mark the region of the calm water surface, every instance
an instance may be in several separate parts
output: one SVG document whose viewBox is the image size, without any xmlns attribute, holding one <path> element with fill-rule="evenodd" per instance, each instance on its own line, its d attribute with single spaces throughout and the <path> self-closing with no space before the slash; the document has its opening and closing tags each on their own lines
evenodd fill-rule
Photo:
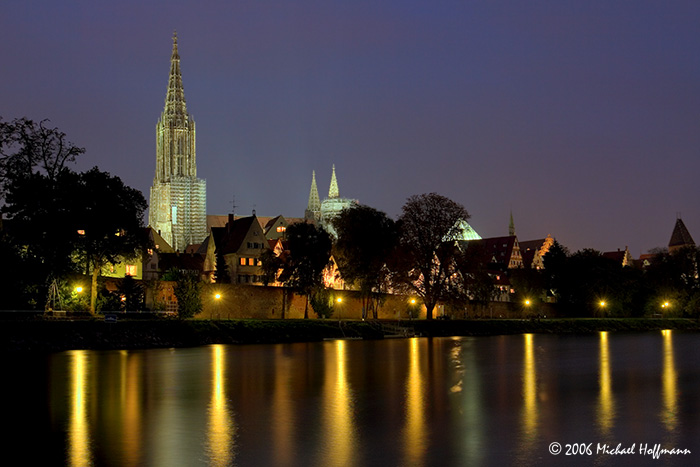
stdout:
<svg viewBox="0 0 700 467">
<path fill-rule="evenodd" d="M 48 355 L 4 355 L 3 418 L 12 433 L 3 435 L 4 453 L 17 453 L 22 461 L 13 465 L 216 466 L 239 465 L 251 466 L 454 465 L 700 465 L 700 335 L 665 331 L 646 334 L 597 334 L 581 336 L 521 335 L 486 337 L 360 341 L 244 346 L 214 346 L 185 349 L 130 351 L 73 351 Z M 687 455 L 639 454 L 643 444 L 651 450 L 658 443 L 661 448 L 690 450 Z M 612 452 L 618 444 L 635 454 L 604 455 L 597 450 L 606 443 Z M 583 443 L 584 453 L 566 457 L 567 445 Z M 564 452 L 555 456 L 548 451 L 552 442 L 560 443 Z"/>
</svg>

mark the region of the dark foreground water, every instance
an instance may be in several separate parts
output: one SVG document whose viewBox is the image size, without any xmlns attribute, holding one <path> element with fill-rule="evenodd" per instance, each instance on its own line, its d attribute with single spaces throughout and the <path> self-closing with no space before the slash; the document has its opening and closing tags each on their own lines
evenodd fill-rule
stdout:
<svg viewBox="0 0 700 467">
<path fill-rule="evenodd" d="M 647 334 L 535 335 L 371 341 L 332 341 L 320 343 L 237 346 L 214 346 L 184 349 L 129 351 L 73 351 L 47 355 L 5 355 L 2 387 L 3 425 L 12 431 L 3 435 L 5 465 L 73 465 L 157 466 L 236 465 L 264 466 L 441 465 L 700 465 L 700 335 L 665 331 Z M 690 453 L 663 453 L 663 449 Z"/>
</svg>

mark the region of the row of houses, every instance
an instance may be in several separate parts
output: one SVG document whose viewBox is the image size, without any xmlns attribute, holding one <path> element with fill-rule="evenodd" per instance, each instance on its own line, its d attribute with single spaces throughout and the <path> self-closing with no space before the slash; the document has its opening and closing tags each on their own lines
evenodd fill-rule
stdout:
<svg viewBox="0 0 700 467">
<path fill-rule="evenodd" d="M 264 284 L 261 258 L 264 251 L 271 250 L 277 256 L 283 255 L 285 250 L 285 233 L 290 224 L 306 221 L 300 218 L 270 217 L 257 217 L 254 212 L 252 216 L 238 217 L 231 214 L 227 216 L 208 216 L 209 234 L 201 244 L 188 246 L 185 252 L 176 252 L 154 229 L 146 228 L 152 247 L 139 260 L 127 261 L 113 266 L 103 274 L 109 277 L 122 277 L 130 275 L 137 279 L 149 280 L 158 279 L 172 268 L 189 271 L 199 275 L 204 282 L 215 282 L 217 264 L 226 264 L 230 283 L 260 285 Z M 509 301 L 514 291 L 510 285 L 508 271 L 515 269 L 543 269 L 545 256 L 555 242 L 554 236 L 548 235 L 544 238 L 520 242 L 511 228 L 511 235 L 506 236 L 457 241 L 463 252 L 468 247 L 477 252 L 473 259 L 485 266 L 497 290 L 496 299 L 500 301 Z M 652 255 L 643 255 L 635 261 L 627 247 L 616 251 L 604 252 L 603 256 L 618 262 L 621 266 L 644 267 L 649 264 Z M 695 244 L 682 220 L 678 218 L 668 247 L 672 251 L 682 247 Z M 333 258 L 324 273 L 324 282 L 327 287 L 340 290 L 348 288 Z M 268 285 L 279 286 L 279 281 Z"/>
</svg>

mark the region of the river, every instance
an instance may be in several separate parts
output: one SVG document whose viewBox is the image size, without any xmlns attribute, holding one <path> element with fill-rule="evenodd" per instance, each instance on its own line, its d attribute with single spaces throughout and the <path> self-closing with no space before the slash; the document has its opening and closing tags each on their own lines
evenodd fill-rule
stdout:
<svg viewBox="0 0 700 467">
<path fill-rule="evenodd" d="M 3 435 L 6 453 L 18 453 L 18 465 L 195 466 L 333 466 L 612 465 L 697 465 L 700 460 L 700 334 L 663 331 L 639 334 L 540 335 L 534 334 L 485 337 L 423 338 L 364 341 L 343 340 L 295 344 L 228 346 L 149 350 L 99 351 L 78 350 L 51 354 L 5 354 L 2 416 L 11 433 Z"/>
</svg>

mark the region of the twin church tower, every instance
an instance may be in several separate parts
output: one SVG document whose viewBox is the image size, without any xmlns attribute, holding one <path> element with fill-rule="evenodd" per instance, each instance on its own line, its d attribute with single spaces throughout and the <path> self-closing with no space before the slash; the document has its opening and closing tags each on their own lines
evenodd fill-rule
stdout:
<svg viewBox="0 0 700 467">
<path fill-rule="evenodd" d="M 153 185 L 150 190 L 149 225 L 159 233 L 164 240 L 176 250 L 184 252 L 188 245 L 201 243 L 207 235 L 206 198 L 206 181 L 197 177 L 196 156 L 196 135 L 194 119 L 187 112 L 181 73 L 176 34 L 174 34 L 168 86 L 164 109 L 156 127 L 156 167 Z M 333 233 L 331 221 L 342 209 L 354 204 L 355 200 L 340 198 L 334 167 L 328 198 L 321 202 L 316 185 L 315 172 L 312 176 L 312 187 L 308 206 L 305 215 L 306 219 L 320 223 Z"/>
</svg>

